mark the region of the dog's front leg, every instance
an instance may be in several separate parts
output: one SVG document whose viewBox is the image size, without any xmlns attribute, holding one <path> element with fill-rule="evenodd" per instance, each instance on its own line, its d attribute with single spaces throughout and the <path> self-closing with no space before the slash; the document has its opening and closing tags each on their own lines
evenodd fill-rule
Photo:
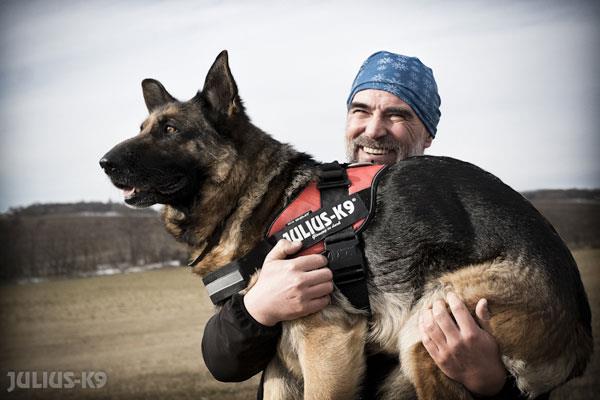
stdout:
<svg viewBox="0 0 600 400">
<path fill-rule="evenodd" d="M 278 354 L 269 364 L 264 372 L 263 395 L 263 400 L 302 400 L 302 384 L 301 377 L 293 370 L 295 369 L 285 365 L 285 360 L 282 360 Z M 297 358 L 295 362 L 297 365 Z"/>
<path fill-rule="evenodd" d="M 304 400 L 344 400 L 356 398 L 359 391 L 365 368 L 365 355 L 364 350 L 367 331 L 367 322 L 365 317 L 347 314 L 340 307 L 330 307 L 322 312 L 303 318 L 304 334 L 299 343 L 299 359 L 304 381 Z"/>
</svg>

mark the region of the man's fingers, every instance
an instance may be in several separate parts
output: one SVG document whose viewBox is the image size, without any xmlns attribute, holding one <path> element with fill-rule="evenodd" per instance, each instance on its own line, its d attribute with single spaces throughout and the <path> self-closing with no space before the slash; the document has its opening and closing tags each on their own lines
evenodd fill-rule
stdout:
<svg viewBox="0 0 600 400">
<path fill-rule="evenodd" d="M 433 317 L 435 321 L 443 333 L 445 337 L 447 342 L 452 342 L 458 340 L 460 333 L 457 326 L 450 315 L 447 309 L 445 301 L 441 300 L 434 301 L 432 312 L 433 312 Z"/>
<path fill-rule="evenodd" d="M 484 297 L 477 303 L 475 312 L 477 317 L 477 321 L 482 329 L 491 334 L 492 332 L 490 320 L 491 316 L 489 310 L 487 301 Z"/>
<path fill-rule="evenodd" d="M 305 286 L 312 286 L 317 285 L 323 283 L 331 283 L 333 286 L 333 275 L 332 271 L 328 268 L 321 268 L 313 270 L 306 272 L 303 276 Z"/>
<path fill-rule="evenodd" d="M 294 259 L 294 267 L 298 270 L 306 272 L 315 270 L 320 269 L 326 266 L 328 262 L 326 257 L 322 255 L 316 254 L 311 255 L 301 256 Z"/>
<path fill-rule="evenodd" d="M 301 246 L 301 242 L 297 241 L 290 241 L 282 239 L 277 242 L 273 249 L 269 252 L 265 258 L 265 262 L 277 260 L 281 260 L 286 259 L 290 255 L 294 254 L 300 250 Z"/>
<path fill-rule="evenodd" d="M 422 325 L 423 330 L 428 336 L 438 347 L 446 344 L 446 337 L 438 325 L 433 316 L 431 309 L 427 308 L 421 311 Z"/>
<path fill-rule="evenodd" d="M 477 325 L 475 321 L 466 306 L 460 298 L 453 292 L 449 292 L 447 295 L 448 304 L 456 322 L 461 332 L 466 333 L 475 331 L 477 329 Z"/>
<path fill-rule="evenodd" d="M 306 307 L 306 314 L 304 315 L 308 315 L 319 311 L 326 307 L 328 305 L 329 305 L 331 300 L 329 295 L 326 295 L 321 297 L 313 299 L 309 301 Z"/>
<path fill-rule="evenodd" d="M 307 297 L 313 299 L 320 298 L 324 296 L 330 295 L 333 291 L 334 288 L 332 280 L 327 282 L 324 282 L 310 287 L 307 291 Z"/>
<path fill-rule="evenodd" d="M 422 343 L 432 358 L 436 358 L 438 351 L 438 347 L 428 334 L 424 319 L 425 314 L 423 309 L 419 316 L 419 329 Z"/>
<path fill-rule="evenodd" d="M 439 350 L 437 346 L 433 341 L 427 334 L 422 332 L 421 335 L 421 340 L 423 345 L 431 357 L 435 360 L 438 356 Z"/>
</svg>

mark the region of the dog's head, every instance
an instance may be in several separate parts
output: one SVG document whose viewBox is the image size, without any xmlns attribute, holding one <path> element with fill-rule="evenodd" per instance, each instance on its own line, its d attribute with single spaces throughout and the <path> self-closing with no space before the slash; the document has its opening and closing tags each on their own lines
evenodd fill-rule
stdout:
<svg viewBox="0 0 600 400">
<path fill-rule="evenodd" d="M 126 203 L 138 207 L 145 207 L 155 204 L 165 204 L 177 207 L 188 205 L 201 190 L 204 183 L 210 181 L 217 183 L 226 176 L 229 168 L 237 156 L 233 135 L 236 126 L 247 120 L 234 80 L 229 69 L 227 52 L 223 51 L 217 58 L 207 75 L 203 89 L 190 101 L 180 102 L 170 95 L 159 81 L 147 79 L 142 82 L 143 94 L 149 113 L 148 118 L 142 123 L 139 134 L 118 144 L 102 157 L 100 164 L 115 186 L 123 190 Z"/>
</svg>

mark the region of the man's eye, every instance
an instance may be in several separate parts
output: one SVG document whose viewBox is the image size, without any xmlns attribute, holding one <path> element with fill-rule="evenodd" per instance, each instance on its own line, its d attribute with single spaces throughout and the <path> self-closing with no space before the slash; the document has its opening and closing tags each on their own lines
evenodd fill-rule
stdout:
<svg viewBox="0 0 600 400">
<path fill-rule="evenodd" d="M 410 115 L 405 114 L 401 113 L 397 113 L 399 114 L 390 114 L 389 117 L 390 121 L 395 122 L 399 122 L 410 121 L 411 119 Z"/>
<path fill-rule="evenodd" d="M 170 125 L 166 125 L 165 128 L 165 132 L 169 134 L 173 134 L 177 132 L 177 129 L 174 127 Z"/>
<path fill-rule="evenodd" d="M 360 109 L 354 109 L 353 111 L 352 109 L 352 114 L 356 114 L 359 115 L 363 114 L 367 114 L 366 110 Z"/>
</svg>

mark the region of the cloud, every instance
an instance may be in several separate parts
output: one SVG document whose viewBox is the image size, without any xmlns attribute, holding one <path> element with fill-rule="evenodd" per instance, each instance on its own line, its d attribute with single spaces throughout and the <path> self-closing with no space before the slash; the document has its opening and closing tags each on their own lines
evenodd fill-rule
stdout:
<svg viewBox="0 0 600 400">
<path fill-rule="evenodd" d="M 202 85 L 206 72 L 220 49 L 229 48 L 231 67 L 250 115 L 258 126 L 322 160 L 343 159 L 344 102 L 350 83 L 364 57 L 381 48 L 418 56 L 433 68 L 442 94 L 442 121 L 431 152 L 461 158 L 481 165 L 518 189 L 600 186 L 600 171 L 596 160 L 599 90 L 597 77 L 599 39 L 597 23 L 598 8 L 594 3 L 504 2 L 500 3 L 396 2 L 297 1 L 293 3 L 264 1 L 252 2 L 158 2 L 38 2 L 4 2 L 1 9 L 0 64 L 0 104 L 1 108 L 0 143 L 2 147 L 0 209 L 37 201 L 120 200 L 118 191 L 112 188 L 96 164 L 101 155 L 117 142 L 135 134 L 146 113 L 139 82 L 149 76 L 160 80 L 176 98 L 189 99 Z"/>
</svg>

